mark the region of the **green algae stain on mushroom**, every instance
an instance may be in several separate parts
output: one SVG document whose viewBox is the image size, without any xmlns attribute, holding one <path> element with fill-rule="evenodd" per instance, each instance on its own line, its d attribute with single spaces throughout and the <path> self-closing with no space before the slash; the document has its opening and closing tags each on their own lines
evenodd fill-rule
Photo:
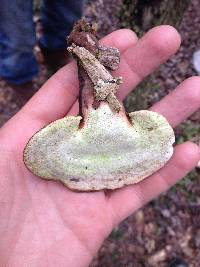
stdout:
<svg viewBox="0 0 200 267">
<path fill-rule="evenodd" d="M 153 112 L 147 111 L 138 111 L 129 115 L 134 126 L 129 125 L 126 119 L 118 115 L 117 118 L 107 104 L 102 104 L 98 111 L 94 110 L 91 111 L 87 121 L 87 125 L 79 129 L 77 123 L 80 119 L 75 122 L 71 128 L 66 118 L 57 121 L 38 132 L 30 141 L 25 150 L 24 157 L 25 162 L 29 169 L 39 176 L 47 178 L 58 179 L 67 184 L 74 184 L 73 189 L 86 190 L 91 183 L 97 191 L 104 188 L 117 188 L 123 185 L 137 182 L 141 180 L 163 166 L 169 159 L 173 152 L 172 145 L 174 141 L 174 136 L 173 131 L 164 117 Z M 70 118 L 71 123 L 75 121 L 76 116 L 74 119 Z M 79 179 L 75 183 L 72 179 Z M 120 184 L 115 180 L 120 179 Z M 99 112 L 98 117 L 94 113 Z M 147 130 L 151 127 L 151 131 Z"/>
</svg>

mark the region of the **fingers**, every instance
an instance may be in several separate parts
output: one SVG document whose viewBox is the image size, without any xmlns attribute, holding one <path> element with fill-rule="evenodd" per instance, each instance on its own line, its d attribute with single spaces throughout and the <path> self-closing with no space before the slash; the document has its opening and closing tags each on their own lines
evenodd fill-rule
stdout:
<svg viewBox="0 0 200 267">
<path fill-rule="evenodd" d="M 177 125 L 182 121 L 188 117 L 193 113 L 200 108 L 200 77 L 196 76 L 198 77 L 193 77 L 189 78 L 180 84 L 175 90 L 153 106 L 152 106 L 150 110 L 157 112 L 163 115 L 174 128 Z"/>
<path fill-rule="evenodd" d="M 180 84 L 175 90 L 153 106 L 150 110 L 157 112 L 163 115 L 173 127 L 177 126 L 177 125 L 188 117 L 193 113 L 200 108 L 200 77 L 196 76 L 198 77 L 193 77 L 189 78 Z M 76 102 L 73 106 L 73 107 L 70 111 L 70 115 L 73 115 L 77 114 L 78 108 L 78 102 Z M 141 41 L 137 41 L 139 42 L 134 46 L 136 47 L 139 43 Z"/>
<path fill-rule="evenodd" d="M 26 112 L 31 113 L 31 115 L 38 118 L 46 123 L 57 119 L 66 115 L 72 105 L 76 100 L 78 95 L 79 87 L 77 75 L 77 68 L 75 62 L 71 62 L 71 63 L 61 69 L 46 82 L 39 91 L 28 103 L 25 107 L 23 111 Z M 103 39 L 102 43 L 109 46 L 115 46 L 119 48 L 119 50 L 123 52 L 128 47 L 133 45 L 137 41 L 137 37 L 132 31 L 124 29 L 125 30 L 119 30 L 110 34 Z M 126 38 L 121 38 L 122 35 Z"/>
<path fill-rule="evenodd" d="M 172 157 L 165 166 L 153 175 L 149 177 L 141 182 L 135 185 L 128 186 L 124 188 L 117 190 L 113 192 L 109 195 L 109 203 L 110 203 L 114 218 L 114 222 L 117 224 L 149 201 L 168 189 L 195 167 L 197 163 L 200 158 L 200 151 L 197 145 L 187 142 L 186 143 L 176 146 L 174 153 Z"/>
<path fill-rule="evenodd" d="M 165 61 L 172 55 L 176 52 L 180 45 L 180 37 L 178 33 L 174 28 L 170 26 L 165 25 L 163 26 L 159 26 L 154 28 L 145 34 L 138 42 L 133 45 L 131 45 L 122 51 L 119 69 L 112 74 L 115 76 L 122 76 L 123 80 L 123 84 L 121 85 L 118 93 L 118 97 L 122 100 L 126 97 L 129 92 L 133 90 L 136 85 L 141 82 L 143 78 L 149 74 L 156 68 Z M 75 111 L 75 107 L 77 107 L 77 102 L 73 108 L 73 114 Z M 123 34 L 119 38 L 124 39 L 122 38 Z"/>
<path fill-rule="evenodd" d="M 173 91 L 165 97 L 151 107 L 150 110 L 161 114 L 166 118 L 171 125 L 173 127 L 178 126 L 177 125 L 188 117 L 200 108 L 200 78 L 199 76 L 195 76 L 190 78 L 189 78 L 184 81 Z M 69 115 L 73 115 L 77 114 L 78 108 L 78 102 L 76 102 L 73 106 L 72 112 L 71 110 Z"/>
<path fill-rule="evenodd" d="M 143 36 L 137 43 L 134 47 L 129 47 L 122 55 L 121 60 L 120 67 L 114 74 L 117 76 L 123 76 L 123 83 L 120 89 L 118 94 L 120 99 L 124 99 L 127 94 L 146 76 L 152 72 L 157 67 L 164 62 L 172 55 L 176 52 L 180 45 L 180 37 L 177 31 L 171 26 L 163 25 L 164 26 L 159 26 L 152 29 Z"/>
</svg>

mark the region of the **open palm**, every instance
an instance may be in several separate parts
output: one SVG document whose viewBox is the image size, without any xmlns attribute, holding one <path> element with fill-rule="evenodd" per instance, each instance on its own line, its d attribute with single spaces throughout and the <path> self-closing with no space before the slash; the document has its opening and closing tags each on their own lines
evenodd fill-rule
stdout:
<svg viewBox="0 0 200 267">
<path fill-rule="evenodd" d="M 0 132 L 0 251 L 0 266 L 18 267 L 61 266 L 75 267 L 87 266 L 113 227 L 148 201 L 167 189 L 192 169 L 200 158 L 199 150 L 197 146 L 189 142 L 177 146 L 171 159 L 163 168 L 147 179 L 136 185 L 131 185 L 115 191 L 80 193 L 71 191 L 55 181 L 45 181 L 31 174 L 23 164 L 23 148 L 30 137 L 38 130 L 45 125 L 68 114 L 73 115 L 77 113 L 78 106 L 77 102 L 78 90 L 77 70 L 74 61 L 60 70 L 50 79 L 44 85 L 34 97 L 27 103 L 23 109 L 4 125 Z M 122 99 L 147 75 L 176 52 L 180 44 L 180 38 L 175 29 L 169 26 L 160 26 L 151 30 L 139 41 L 131 30 L 119 30 L 107 36 L 102 41 L 105 45 L 118 47 L 121 52 L 121 61 L 119 70 L 113 74 L 123 76 L 124 83 L 121 87 L 118 98 Z M 200 107 L 200 78 L 193 77 L 186 80 L 167 96 L 150 109 L 164 115 L 173 127 L 182 121 Z"/>
</svg>

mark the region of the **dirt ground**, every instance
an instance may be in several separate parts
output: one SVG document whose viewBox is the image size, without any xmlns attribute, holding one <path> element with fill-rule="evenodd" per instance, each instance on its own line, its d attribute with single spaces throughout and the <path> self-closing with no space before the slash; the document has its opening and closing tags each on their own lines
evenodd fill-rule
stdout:
<svg viewBox="0 0 200 267">
<path fill-rule="evenodd" d="M 130 217 L 114 229 L 103 245 L 90 267 L 145 267 L 195 267 L 200 266 L 200 176 L 196 169 L 167 193 L 163 194 Z M 200 48 L 200 0 L 192 0 L 191 4 L 185 14 L 179 30 L 182 37 L 182 44 L 177 54 L 160 67 L 156 73 L 151 75 L 150 86 L 146 88 L 147 82 L 142 83 L 137 90 L 130 94 L 125 103 L 127 110 L 131 111 L 146 108 L 161 98 L 172 90 L 182 81 L 186 78 L 196 74 L 192 64 L 192 56 L 194 52 Z M 85 14 L 89 21 L 97 20 L 99 25 L 99 35 L 100 37 L 120 27 L 120 22 L 118 18 L 118 14 L 120 9 L 121 0 L 96 0 L 94 1 L 90 0 L 86 6 Z M 0 125 L 2 125 L 19 110 L 19 105 L 16 104 L 15 97 L 11 89 L 4 81 L 0 79 Z M 200 132 L 200 110 L 176 129 L 176 135 L 177 143 L 190 139 L 198 143 Z M 40 73 L 35 81 L 38 88 L 46 79 L 47 75 L 45 66 L 40 63 Z M 39 17 L 36 15 L 34 20 L 38 23 Z M 39 55 L 36 48 L 37 57 Z"/>
</svg>

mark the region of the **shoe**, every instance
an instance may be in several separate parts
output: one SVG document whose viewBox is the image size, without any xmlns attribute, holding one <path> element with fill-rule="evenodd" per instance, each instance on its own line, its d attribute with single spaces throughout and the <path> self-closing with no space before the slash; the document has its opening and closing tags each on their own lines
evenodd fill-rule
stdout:
<svg viewBox="0 0 200 267">
<path fill-rule="evenodd" d="M 44 64 L 47 66 L 48 74 L 49 77 L 55 73 L 56 71 L 68 63 L 72 60 L 72 58 L 69 54 L 67 50 L 68 49 L 55 50 L 51 50 L 41 47 L 40 48 L 44 58 Z"/>
</svg>

